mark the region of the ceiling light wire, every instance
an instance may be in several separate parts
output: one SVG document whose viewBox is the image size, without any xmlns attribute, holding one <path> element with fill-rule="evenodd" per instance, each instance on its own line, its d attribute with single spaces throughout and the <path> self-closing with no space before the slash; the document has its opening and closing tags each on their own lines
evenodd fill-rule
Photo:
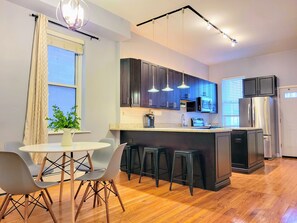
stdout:
<svg viewBox="0 0 297 223">
<path fill-rule="evenodd" d="M 159 90 L 155 88 L 154 76 L 155 76 L 154 70 L 152 66 L 152 77 L 153 83 L 152 88 L 147 91 L 151 93 L 155 93 L 159 92 Z M 153 27 L 153 41 L 155 41 L 155 23 L 154 25 L 155 21 L 154 20 L 152 21 Z"/>
<path fill-rule="evenodd" d="M 183 64 L 182 79 L 182 84 L 176 87 L 180 89 L 185 89 L 190 88 L 189 86 L 185 84 L 184 77 L 185 60 L 186 59 L 183 59 Z M 182 51 L 184 54 L 185 49 L 184 48 L 184 8 L 182 11 Z"/>
<path fill-rule="evenodd" d="M 163 91 L 167 91 L 165 92 L 172 91 L 173 91 L 173 89 L 169 87 L 169 83 L 168 79 L 169 75 L 168 72 L 168 68 L 165 70 L 167 71 L 166 74 L 167 83 L 166 87 L 161 90 Z M 166 28 L 167 32 L 167 42 L 168 56 L 169 54 L 169 43 L 168 38 L 169 40 L 168 35 L 168 31 L 169 23 L 168 25 L 169 21 L 169 14 L 167 14 L 167 30 Z"/>
<path fill-rule="evenodd" d="M 154 18 L 141 23 L 137 24 L 137 26 L 140 26 L 152 21 L 152 20 L 156 20 L 169 15 L 185 9 L 188 9 L 195 13 L 197 15 L 207 23 L 210 28 L 214 28 L 216 30 L 221 34 L 231 41 L 231 45 L 234 46 L 238 43 L 238 41 L 230 36 L 224 32 L 219 28 L 212 23 L 207 19 L 191 6 L 189 5 L 186 6 L 178 9 L 177 9 L 162 15 L 158 16 Z"/>
</svg>

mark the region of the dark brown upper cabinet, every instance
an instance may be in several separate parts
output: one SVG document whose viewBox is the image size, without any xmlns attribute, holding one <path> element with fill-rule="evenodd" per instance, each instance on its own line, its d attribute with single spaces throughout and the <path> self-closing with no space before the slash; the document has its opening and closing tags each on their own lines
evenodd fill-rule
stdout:
<svg viewBox="0 0 297 223">
<path fill-rule="evenodd" d="M 121 107 L 137 107 L 158 108 L 176 110 L 180 110 L 180 99 L 186 99 L 196 101 L 196 98 L 200 96 L 206 96 L 211 98 L 213 103 L 212 113 L 217 113 L 217 88 L 216 84 L 187 74 L 184 75 L 185 84 L 191 88 L 183 89 L 179 89 L 178 86 L 182 84 L 182 72 L 177 71 L 142 60 L 131 58 L 126 58 L 121 60 L 121 75 L 120 79 L 121 81 L 120 97 Z M 172 91 L 162 91 L 167 85 L 174 90 Z M 154 86 L 159 92 L 148 92 Z"/>
<path fill-rule="evenodd" d="M 160 85 L 158 81 L 158 74 L 157 72 L 158 66 L 156 65 L 142 60 L 141 63 L 141 104 L 140 102 L 141 107 L 159 108 L 159 102 L 158 97 L 160 90 Z M 159 92 L 149 92 L 149 90 L 153 88 L 154 85 L 155 89 L 159 90 Z"/>
<path fill-rule="evenodd" d="M 252 78 L 243 79 L 243 96 L 246 97 L 266 96 L 276 96 L 277 94 L 277 77 L 273 75 L 269 76 L 265 76 Z"/>
<path fill-rule="evenodd" d="M 141 78 L 140 74 L 141 70 L 141 61 L 137 59 L 129 58 L 127 59 L 121 59 L 120 64 L 120 73 L 121 71 L 120 80 L 121 84 L 120 91 L 120 99 L 121 107 L 127 107 L 134 106 L 139 107 L 140 105 L 140 86 Z"/>
</svg>

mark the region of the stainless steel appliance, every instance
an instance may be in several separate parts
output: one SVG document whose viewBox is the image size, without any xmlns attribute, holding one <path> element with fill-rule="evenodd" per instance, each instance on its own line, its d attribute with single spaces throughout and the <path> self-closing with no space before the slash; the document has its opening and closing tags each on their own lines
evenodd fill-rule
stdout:
<svg viewBox="0 0 297 223">
<path fill-rule="evenodd" d="M 207 97 L 198 97 L 197 100 L 198 107 L 198 111 L 207 113 L 210 112 L 211 112 L 212 108 L 211 109 L 212 105 L 212 101 L 211 98 Z"/>
<path fill-rule="evenodd" d="M 154 114 L 150 113 L 146 114 L 145 114 L 143 118 L 144 129 L 145 128 L 154 128 L 154 121 L 155 117 L 154 119 Z"/>
<path fill-rule="evenodd" d="M 257 127 L 263 129 L 264 145 L 264 158 L 272 158 L 276 156 L 276 148 L 278 140 L 276 110 L 275 99 L 271 97 L 256 97 L 252 98 L 247 98 L 239 99 L 240 127 Z"/>
</svg>

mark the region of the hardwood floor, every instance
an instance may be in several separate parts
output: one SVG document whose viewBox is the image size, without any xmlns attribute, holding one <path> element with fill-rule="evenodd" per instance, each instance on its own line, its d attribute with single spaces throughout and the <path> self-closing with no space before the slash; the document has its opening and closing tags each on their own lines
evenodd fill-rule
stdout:
<svg viewBox="0 0 297 223">
<path fill-rule="evenodd" d="M 173 184 L 173 191 L 169 191 L 169 183 L 165 181 L 160 181 L 159 189 L 155 187 L 155 181 L 148 177 L 144 177 L 141 184 L 138 183 L 138 175 L 132 175 L 131 181 L 128 181 L 125 173 L 121 172 L 115 182 L 125 206 L 126 211 L 123 212 L 117 198 L 111 195 L 109 200 L 110 208 L 110 218 L 111 222 L 143 223 L 152 222 L 193 222 L 210 223 L 214 222 L 219 223 L 245 223 L 249 222 L 256 223 L 275 223 L 279 222 L 286 223 L 292 223 L 297 222 L 297 159 L 276 159 L 272 161 L 265 161 L 265 167 L 249 175 L 236 173 L 232 173 L 231 184 L 218 192 L 208 191 L 197 188 L 194 189 L 194 196 L 190 196 L 188 187 L 177 184 Z M 68 223 L 70 218 L 69 211 L 70 209 L 69 188 L 66 182 L 62 203 L 58 203 L 59 191 L 58 187 L 51 188 L 50 191 L 54 201 L 53 210 L 59 223 Z M 93 202 L 89 199 L 83 206 L 77 222 L 85 223 L 106 222 L 104 205 L 92 209 Z M 52 221 L 49 213 L 37 207 L 28 221 L 31 223 L 48 223 Z M 13 213 L 5 218 L 2 222 L 8 223 L 23 222 L 17 213 Z M 76 201 L 76 205 L 79 204 L 83 191 L 82 191 Z M 3 201 L 3 195 L 0 200 Z"/>
</svg>

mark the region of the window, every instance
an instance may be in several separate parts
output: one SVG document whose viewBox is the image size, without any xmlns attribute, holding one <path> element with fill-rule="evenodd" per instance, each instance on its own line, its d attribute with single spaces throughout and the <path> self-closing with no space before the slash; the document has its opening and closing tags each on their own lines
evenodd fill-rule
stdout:
<svg viewBox="0 0 297 223">
<path fill-rule="evenodd" d="M 238 127 L 239 125 L 239 98 L 243 98 L 242 87 L 242 79 L 245 77 L 236 77 L 234 78 L 223 79 L 222 82 L 222 120 L 223 126 L 228 127 Z"/>
<path fill-rule="evenodd" d="M 48 91 L 49 95 L 48 102 L 48 116 L 51 117 L 53 116 L 52 106 L 55 105 L 59 106 L 61 110 L 65 113 L 69 111 L 71 107 L 77 105 L 77 112 L 80 117 L 81 101 L 80 102 L 81 93 L 81 82 L 82 66 L 83 44 L 81 40 L 70 37 L 51 31 L 49 31 L 48 38 Z"/>
</svg>

